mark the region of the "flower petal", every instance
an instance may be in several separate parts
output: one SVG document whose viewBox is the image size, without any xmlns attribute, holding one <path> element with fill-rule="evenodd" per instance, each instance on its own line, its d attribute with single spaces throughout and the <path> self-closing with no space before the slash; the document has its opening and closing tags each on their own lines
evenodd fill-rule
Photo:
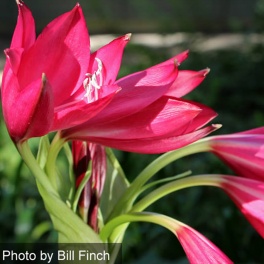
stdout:
<svg viewBox="0 0 264 264">
<path fill-rule="evenodd" d="M 36 37 L 35 28 L 35 24 L 34 19 L 31 12 L 28 8 L 22 1 L 18 1 L 18 7 L 19 11 L 18 18 L 15 30 L 12 39 L 10 48 L 23 48 L 26 50 L 30 48 L 34 43 Z"/>
<path fill-rule="evenodd" d="M 13 49 L 7 49 L 4 51 L 6 56 L 6 62 L 7 62 L 6 66 L 11 68 L 13 73 L 13 74 L 17 75 L 19 68 L 21 60 L 22 55 L 24 51 L 24 49 L 22 48 L 15 48 Z M 4 74 L 3 77 L 4 80 L 6 74 Z"/>
<path fill-rule="evenodd" d="M 85 21 L 81 9 L 78 4 L 73 10 L 60 16 L 54 20 L 45 28 L 29 51 L 24 53 L 18 75 L 21 87 L 27 86 L 30 82 L 39 78 L 43 72 L 45 72 L 53 88 L 54 100 L 56 106 L 65 100 L 77 89 L 82 86 L 82 83 L 85 77 L 89 61 L 89 40 Z M 28 69 L 33 69 L 30 74 L 28 74 Z"/>
<path fill-rule="evenodd" d="M 72 133 L 68 133 L 68 138 L 71 139 L 88 140 L 92 142 L 100 144 L 117 149 L 126 151 L 142 153 L 151 154 L 163 153 L 169 151 L 182 147 L 196 141 L 201 138 L 218 129 L 218 127 L 214 125 L 201 129 L 188 134 L 179 135 L 174 137 L 162 138 L 130 139 L 118 139 L 95 137 L 87 137 L 76 131 L 76 134 Z"/>
<path fill-rule="evenodd" d="M 230 197 L 235 203 L 238 207 L 254 228 L 258 231 L 260 235 L 264 238 L 264 183 L 260 181 L 240 177 L 228 176 L 222 176 L 222 181 L 220 186 Z"/>
<path fill-rule="evenodd" d="M 60 130 L 64 130 L 84 123 L 95 116 L 107 106 L 111 101 L 120 89 L 117 85 L 108 86 L 104 87 L 108 92 L 108 93 L 98 100 L 91 103 L 87 103 L 84 99 L 70 102 L 59 107 L 55 108 L 54 119 L 52 129 L 53 131 Z M 70 131 L 64 131 L 65 137 Z"/>
<path fill-rule="evenodd" d="M 189 52 L 189 50 L 187 50 L 171 58 L 170 59 L 158 64 L 158 65 L 155 66 L 164 66 L 170 64 L 177 64 L 178 67 L 184 60 L 188 58 Z"/>
<path fill-rule="evenodd" d="M 103 122 L 111 120 L 116 120 L 138 112 L 146 107 L 155 101 L 163 95 L 167 90 L 175 79 L 178 71 L 174 64 L 158 67 L 153 67 L 146 70 L 129 75 L 117 81 L 116 84 L 122 88 L 122 89 L 115 97 L 111 103 L 100 114 L 95 117 L 94 122 Z"/>
<path fill-rule="evenodd" d="M 259 128 L 237 133 L 232 134 L 216 136 L 208 138 L 208 142 L 212 150 L 212 152 L 225 162 L 229 166 L 239 175 L 245 177 L 263 180 L 264 178 L 264 127 Z"/>
<path fill-rule="evenodd" d="M 196 102 L 185 100 L 185 101 L 190 103 L 201 109 L 200 113 L 194 118 L 187 128 L 186 127 L 185 133 L 188 133 L 198 129 L 204 126 L 205 125 L 217 116 L 217 114 L 215 111 L 208 107 L 202 104 Z"/>
<path fill-rule="evenodd" d="M 51 88 L 43 79 L 39 79 L 27 87 L 15 97 L 9 106 L 6 110 L 5 117 L 10 136 L 14 141 L 18 141 L 22 139 L 33 137 L 41 136 L 48 133 L 50 127 L 51 119 L 53 112 L 53 103 L 51 93 Z"/>
<path fill-rule="evenodd" d="M 165 137 L 172 134 L 177 135 L 177 131 L 182 131 L 184 126 L 191 122 L 200 112 L 200 108 L 184 101 L 172 99 L 167 97 L 163 97 L 137 113 L 112 122 L 98 123 L 91 121 L 75 129 L 77 135 L 78 134 L 89 137 L 101 137 L 122 140 L 134 139 L 154 138 Z"/>
<path fill-rule="evenodd" d="M 205 69 L 200 71 L 180 70 L 176 79 L 166 94 L 168 96 L 172 96 L 180 98 L 181 97 L 187 94 L 193 90 L 195 88 L 204 80 L 206 76 L 209 72 L 209 69 Z"/>
<path fill-rule="evenodd" d="M 54 111 L 54 103 L 53 99 L 52 89 L 48 81 L 45 76 L 44 74 L 42 77 L 42 87 L 41 94 L 37 102 L 36 101 L 36 106 L 34 110 L 34 112 L 31 118 L 31 122 L 28 126 L 28 129 L 26 134 L 26 138 L 29 138 L 42 136 L 48 133 L 49 133 L 52 124 L 52 120 Z"/>
<path fill-rule="evenodd" d="M 176 229 L 176 234 L 191 264 L 199 264 L 203 263 L 210 264 L 215 264 L 234 263 L 222 252 L 210 241 L 208 239 L 192 228 L 183 224 Z"/>
<path fill-rule="evenodd" d="M 168 216 L 155 213 L 145 212 L 138 213 L 131 213 L 120 217 L 120 219 L 123 218 L 123 222 L 133 222 L 138 221 L 154 223 L 164 227 L 171 231 L 175 235 L 176 235 L 185 252 L 188 259 L 191 264 L 229 264 L 233 263 L 225 254 L 210 241 L 205 237 L 201 234 L 189 226 Z"/>
<path fill-rule="evenodd" d="M 130 34 L 128 34 L 117 38 L 108 44 L 104 46 L 95 52 L 91 54 L 90 62 L 90 66 L 89 67 L 88 72 L 93 73 L 97 68 L 97 64 L 98 64 L 95 59 L 96 58 L 100 59 L 102 61 L 104 68 L 104 74 L 103 72 L 104 80 L 104 85 L 108 85 L 115 82 L 119 71 L 124 48 L 130 39 Z"/>
</svg>

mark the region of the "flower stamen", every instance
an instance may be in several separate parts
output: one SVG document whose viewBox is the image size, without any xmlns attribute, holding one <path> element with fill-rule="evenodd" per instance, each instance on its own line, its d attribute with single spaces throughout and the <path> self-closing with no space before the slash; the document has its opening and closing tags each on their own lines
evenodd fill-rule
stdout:
<svg viewBox="0 0 264 264">
<path fill-rule="evenodd" d="M 83 83 L 84 89 L 85 89 L 85 93 L 84 97 L 86 97 L 88 103 L 98 100 L 99 96 L 99 90 L 103 84 L 103 76 L 102 72 L 103 68 L 103 65 L 101 60 L 97 58 L 95 58 L 95 59 L 97 63 L 97 69 L 93 74 L 89 73 L 86 73 L 85 75 L 86 77 Z"/>
</svg>

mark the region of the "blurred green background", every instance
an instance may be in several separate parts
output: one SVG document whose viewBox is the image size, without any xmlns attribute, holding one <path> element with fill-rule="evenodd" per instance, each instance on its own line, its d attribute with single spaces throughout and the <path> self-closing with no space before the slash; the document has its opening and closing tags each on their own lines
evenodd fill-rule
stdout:
<svg viewBox="0 0 264 264">
<path fill-rule="evenodd" d="M 188 60 L 181 65 L 181 69 L 189 69 L 198 70 L 209 67 L 211 72 L 202 84 L 186 98 L 203 103 L 213 108 L 219 115 L 213 122 L 223 124 L 223 128 L 214 134 L 230 133 L 264 125 L 264 37 L 262 33 L 264 28 L 264 0 L 235 0 L 213 1 L 209 0 L 199 1 L 167 0 L 163 1 L 145 0 L 124 1 L 120 0 L 108 1 L 83 0 L 79 1 L 83 7 L 90 31 L 94 48 L 107 42 L 110 36 L 101 34 L 121 34 L 129 32 L 135 33 L 126 49 L 120 76 L 143 69 L 168 58 L 186 49 L 191 51 Z M 236 263 L 264 263 L 263 241 L 223 192 L 214 188 L 200 187 L 181 191 L 163 198 L 149 209 L 178 219 L 188 224 L 209 238 Z M 1 117 L 0 132 L 0 242 L 56 242 L 56 237 L 37 191 L 33 177 L 22 162 L 6 131 Z M 175 237 L 166 230 L 155 225 L 139 223 L 130 225 L 123 245 L 124 263 L 176 263 L 183 264 L 188 262 L 182 249 Z M 233 173 L 211 154 L 201 154 L 189 157 L 172 164 L 158 174 L 158 178 L 168 177 L 192 169 L 194 174 L 205 173 Z M 35 16 L 38 31 L 53 18 L 75 6 L 75 1 L 25 0 Z M 2 50 L 8 47 L 11 35 L 16 22 L 17 12 L 15 1 L 0 0 L 0 45 Z M 144 155 L 116 152 L 129 179 L 131 180 L 157 155 Z M 3 68 L 3 56 L 0 56 L 0 62 Z"/>
</svg>

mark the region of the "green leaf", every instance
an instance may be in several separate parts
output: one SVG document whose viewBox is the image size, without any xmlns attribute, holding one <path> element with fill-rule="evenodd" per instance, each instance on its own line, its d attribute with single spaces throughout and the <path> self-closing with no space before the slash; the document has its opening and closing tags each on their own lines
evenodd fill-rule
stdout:
<svg viewBox="0 0 264 264">
<path fill-rule="evenodd" d="M 21 143 L 17 144 L 18 149 L 23 159 L 35 177 L 38 189 L 44 201 L 45 207 L 49 214 L 52 220 L 53 224 L 55 230 L 59 232 L 59 242 L 64 243 L 100 243 L 102 242 L 97 233 L 95 233 L 90 226 L 83 222 L 79 216 L 77 216 L 61 198 L 49 180 L 50 179 L 44 171 L 40 167 L 32 153 L 26 141 Z"/>
<path fill-rule="evenodd" d="M 52 226 L 50 221 L 46 221 L 44 222 L 43 222 L 37 225 L 33 230 L 31 236 L 33 240 L 33 241 L 37 241 L 47 232 L 51 230 L 52 230 Z"/>
</svg>

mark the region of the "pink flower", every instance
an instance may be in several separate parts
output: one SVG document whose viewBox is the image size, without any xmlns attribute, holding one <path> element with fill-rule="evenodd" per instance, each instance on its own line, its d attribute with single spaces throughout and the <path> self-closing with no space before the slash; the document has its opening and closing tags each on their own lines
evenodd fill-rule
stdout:
<svg viewBox="0 0 264 264">
<path fill-rule="evenodd" d="M 129 221 L 130 222 L 140 221 L 154 223 L 162 226 L 166 228 L 172 232 L 177 237 L 185 252 L 188 259 L 191 264 L 229 264 L 233 263 L 225 254 L 210 241 L 205 237 L 201 234 L 189 226 L 168 216 L 160 214 L 148 212 L 138 212 L 129 214 L 124 217 L 125 222 Z"/>
<path fill-rule="evenodd" d="M 72 144 L 73 163 L 73 168 L 76 179 L 76 188 L 78 188 L 84 178 L 90 162 L 91 162 L 92 167 L 91 175 L 88 181 L 85 185 L 80 198 L 79 203 L 79 210 L 80 214 L 86 223 L 92 227 L 98 233 L 98 214 L 100 199 L 102 193 L 106 175 L 106 156 L 104 148 L 100 145 L 96 144 L 78 141 L 73 141 Z"/>
<path fill-rule="evenodd" d="M 258 232 L 264 239 L 264 183 L 260 181 L 239 177 L 229 176 L 222 176 L 220 182 L 220 187 L 224 189 L 224 190 L 231 198 L 236 204 L 241 211 L 251 224 Z"/>
<path fill-rule="evenodd" d="M 135 73 L 122 78 L 115 83 L 122 88 L 122 89 L 104 109 L 100 113 L 81 125 L 63 131 L 62 136 L 68 139 L 86 140 L 122 150 L 143 153 L 160 153 L 176 149 L 195 141 L 217 129 L 218 127 L 213 125 L 208 127 L 201 128 L 207 123 L 215 117 L 216 113 L 206 106 L 196 103 L 178 98 L 184 95 L 196 87 L 205 77 L 208 72 L 208 69 L 197 72 L 191 71 L 179 71 L 176 79 L 168 86 L 160 86 L 164 83 L 163 68 L 175 64 L 176 61 L 178 65 L 187 58 L 188 52 L 184 52 L 168 60 L 144 71 Z M 157 77 L 162 76 L 158 81 Z"/>
<path fill-rule="evenodd" d="M 15 142 L 38 136 L 44 135 L 51 131 L 63 130 L 62 136 L 69 140 L 82 140 L 112 147 L 123 150 L 145 153 L 157 153 L 164 152 L 181 147 L 197 140 L 216 129 L 215 125 L 203 128 L 217 113 L 203 105 L 179 98 L 186 94 L 196 87 L 205 77 L 209 70 L 203 70 L 199 72 L 189 71 L 179 71 L 177 66 L 188 56 L 186 51 L 169 60 L 147 69 L 116 80 L 120 65 L 124 48 L 130 38 L 130 34 L 118 38 L 90 55 L 89 48 L 89 37 L 81 8 L 78 4 L 73 10 L 60 16 L 51 22 L 36 39 L 34 21 L 30 11 L 23 3 L 19 2 L 19 13 L 18 20 L 10 48 L 5 51 L 7 58 L 2 84 L 2 100 L 4 117 L 10 135 Z"/>
<path fill-rule="evenodd" d="M 205 237 L 201 234 L 192 228 L 188 226 L 181 223 L 176 230 L 176 234 L 187 256 L 187 257 L 191 264 L 198 264 L 203 263 L 210 264 L 215 264 L 219 263 L 220 264 L 233 263 L 229 258 L 210 241 Z"/>
<path fill-rule="evenodd" d="M 101 99 L 97 101 L 86 103 L 92 99 L 87 96 L 88 86 L 87 81 L 91 77 L 89 73 L 95 71 L 101 64 L 95 58 L 96 54 L 104 54 L 105 50 L 90 55 L 89 36 L 81 8 L 78 4 L 73 10 L 58 17 L 49 24 L 36 39 L 34 20 L 30 11 L 24 3 L 19 0 L 18 4 L 19 12 L 17 23 L 10 47 L 5 52 L 7 58 L 2 81 L 2 101 L 4 118 L 10 135 L 14 141 L 24 140 L 31 137 L 42 136 L 51 131 L 64 129 L 88 120 L 105 107 L 120 88 L 113 83 L 118 72 L 124 47 L 129 39 L 128 35 L 116 39 L 108 45 L 108 53 L 116 55 L 111 57 L 106 54 L 102 71 L 107 71 L 102 88 Z"/>
<path fill-rule="evenodd" d="M 208 141 L 213 153 L 215 154 L 233 169 L 239 176 L 243 176 L 248 178 L 252 178 L 260 180 L 264 180 L 264 127 L 258 128 L 242 132 L 228 135 L 215 136 L 208 138 Z"/>
</svg>

